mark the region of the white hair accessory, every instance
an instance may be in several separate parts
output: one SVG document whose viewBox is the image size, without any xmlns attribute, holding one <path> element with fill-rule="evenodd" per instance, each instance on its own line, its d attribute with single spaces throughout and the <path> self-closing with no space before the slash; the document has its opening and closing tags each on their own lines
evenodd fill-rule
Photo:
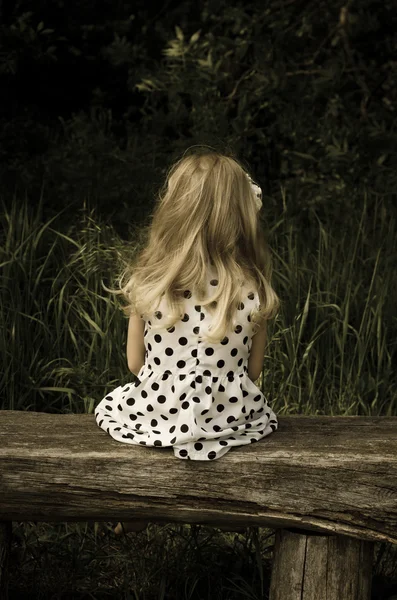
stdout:
<svg viewBox="0 0 397 600">
<path fill-rule="evenodd" d="M 256 203 L 258 210 L 261 208 L 262 204 L 262 191 L 260 187 L 252 180 L 251 176 L 247 173 L 246 173 L 249 180 L 252 188 L 255 194 L 256 199 Z"/>
</svg>

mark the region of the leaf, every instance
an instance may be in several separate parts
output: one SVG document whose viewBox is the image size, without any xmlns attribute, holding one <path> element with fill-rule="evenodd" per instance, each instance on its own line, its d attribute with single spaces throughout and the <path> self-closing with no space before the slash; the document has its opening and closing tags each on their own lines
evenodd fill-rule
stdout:
<svg viewBox="0 0 397 600">
<path fill-rule="evenodd" d="M 197 42 L 199 38 L 201 33 L 201 29 L 200 29 L 192 35 L 190 39 L 190 43 L 193 44 Z"/>
<path fill-rule="evenodd" d="M 303 153 L 296 151 L 289 151 L 289 154 L 293 154 L 302 158 L 305 158 L 311 160 L 315 162 L 318 162 L 316 158 L 309 154 Z"/>
<path fill-rule="evenodd" d="M 181 28 L 177 25 L 175 27 L 176 35 L 178 40 L 183 41 L 184 39 L 184 35 Z"/>
</svg>

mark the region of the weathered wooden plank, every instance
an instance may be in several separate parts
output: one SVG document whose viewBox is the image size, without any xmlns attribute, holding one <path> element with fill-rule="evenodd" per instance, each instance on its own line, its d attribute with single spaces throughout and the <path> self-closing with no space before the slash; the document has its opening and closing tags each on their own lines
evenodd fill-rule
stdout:
<svg viewBox="0 0 397 600">
<path fill-rule="evenodd" d="M 360 539 L 397 543 L 397 417 L 359 417 L 303 416 L 279 417 L 279 428 L 260 442 L 233 449 L 218 461 L 191 461 L 174 458 L 172 448 L 151 448 L 117 442 L 97 426 L 94 415 L 78 414 L 57 415 L 20 411 L 0 411 L 0 520 L 65 521 L 123 519 L 133 516 L 157 522 L 172 521 L 215 524 L 258 525 L 278 528 L 291 526 L 351 536 Z"/>
<path fill-rule="evenodd" d="M 317 600 L 321 599 L 334 600 L 371 600 L 372 570 L 374 543 L 340 535 L 332 535 L 328 536 L 291 529 L 280 529 L 276 530 L 272 567 L 269 600 Z"/>
</svg>

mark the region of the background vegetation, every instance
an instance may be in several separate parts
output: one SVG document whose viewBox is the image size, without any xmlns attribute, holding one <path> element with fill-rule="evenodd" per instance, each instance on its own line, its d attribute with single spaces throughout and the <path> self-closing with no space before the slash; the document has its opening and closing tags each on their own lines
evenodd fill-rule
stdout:
<svg viewBox="0 0 397 600">
<path fill-rule="evenodd" d="M 221 150 L 233 149 L 251 170 L 264 191 L 262 217 L 274 258 L 274 285 L 283 303 L 278 317 L 272 324 L 264 371 L 258 383 L 277 414 L 396 415 L 396 182 L 396 126 L 397 18 L 393 1 L 277 0 L 227 3 L 223 0 L 166 1 L 160 10 L 155 3 L 103 1 L 100 8 L 91 0 L 68 6 L 61 0 L 26 0 L 0 5 L 0 87 L 5 91 L 0 98 L 0 174 L 2 211 L 0 217 L 0 295 L 1 409 L 93 413 L 95 405 L 113 387 L 131 379 L 125 356 L 126 322 L 101 284 L 112 285 L 118 266 L 141 247 L 155 197 L 167 167 L 190 145 L 205 143 Z M 223 537 L 223 550 L 210 545 L 212 528 L 151 525 L 150 532 L 115 541 L 114 583 L 123 598 L 262 598 L 269 583 L 260 566 L 271 560 L 272 530 L 248 528 L 246 536 Z M 70 593 L 100 597 L 96 586 L 67 579 L 73 564 L 90 565 L 98 553 L 97 524 L 30 527 L 20 523 L 14 537 L 14 558 L 32 581 L 31 563 L 38 567 L 34 579 L 38 597 L 70 597 Z M 178 539 L 181 564 L 167 567 L 165 560 L 134 571 L 125 559 L 125 552 L 148 553 L 148 541 L 159 551 Z M 376 598 L 386 598 L 397 579 L 391 546 L 378 544 L 375 575 L 383 578 L 376 589 Z M 44 553 L 68 552 L 62 586 L 33 550 L 34 531 L 41 532 L 39 539 Z M 204 558 L 190 561 L 187 549 L 194 546 L 194 552 L 219 556 L 219 569 L 212 580 Z M 228 552 L 233 556 L 233 586 L 223 579 Z M 85 548 L 86 563 L 75 547 Z M 202 571 L 192 570 L 196 560 Z M 22 586 L 23 576 L 13 585 Z"/>
</svg>

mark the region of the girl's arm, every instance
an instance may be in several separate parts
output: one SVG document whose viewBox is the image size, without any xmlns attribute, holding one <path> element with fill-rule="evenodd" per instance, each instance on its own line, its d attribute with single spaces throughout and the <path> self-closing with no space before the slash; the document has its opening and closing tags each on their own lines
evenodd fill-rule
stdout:
<svg viewBox="0 0 397 600">
<path fill-rule="evenodd" d="M 130 315 L 129 321 L 127 339 L 127 362 L 129 370 L 134 374 L 138 374 L 145 361 L 145 352 L 144 335 L 145 321 L 137 315 Z"/>
</svg>

